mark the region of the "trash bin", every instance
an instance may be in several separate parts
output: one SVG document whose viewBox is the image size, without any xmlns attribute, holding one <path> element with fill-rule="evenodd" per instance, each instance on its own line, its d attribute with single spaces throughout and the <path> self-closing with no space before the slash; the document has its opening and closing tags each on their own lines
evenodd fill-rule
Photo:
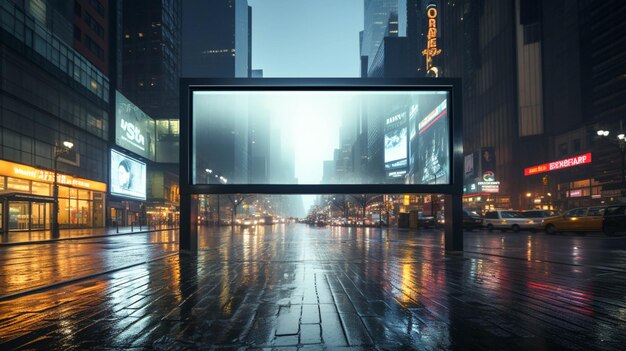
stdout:
<svg viewBox="0 0 626 351">
<path fill-rule="evenodd" d="M 398 216 L 398 228 L 409 228 L 410 218 L 410 214 L 408 213 L 399 213 Z"/>
</svg>

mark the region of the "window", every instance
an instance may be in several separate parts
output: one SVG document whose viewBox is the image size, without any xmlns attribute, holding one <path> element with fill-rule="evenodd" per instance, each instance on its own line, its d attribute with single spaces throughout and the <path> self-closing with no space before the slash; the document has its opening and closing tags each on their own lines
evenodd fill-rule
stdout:
<svg viewBox="0 0 626 351">
<path fill-rule="evenodd" d="M 99 0 L 90 0 L 90 3 L 91 5 L 98 13 L 99 14 L 103 16 L 104 14 L 104 8 L 100 2 Z"/>
<path fill-rule="evenodd" d="M 567 143 L 561 143 L 560 145 L 559 143 L 558 149 L 559 157 L 563 157 L 567 155 L 568 153 L 568 147 Z"/>
<path fill-rule="evenodd" d="M 104 56 L 103 50 L 90 36 L 86 35 L 85 36 L 85 46 L 99 58 L 102 59 Z"/>
<path fill-rule="evenodd" d="M 88 13 L 84 11 L 84 18 L 85 22 L 99 37 L 103 38 L 104 36 L 104 30 L 102 26 Z"/>
<path fill-rule="evenodd" d="M 498 217 L 497 212 L 487 212 L 485 216 L 485 218 L 490 219 L 498 219 Z"/>
<path fill-rule="evenodd" d="M 520 218 L 520 215 L 516 212 L 508 211 L 505 211 L 501 212 L 501 217 L 504 218 Z"/>
<path fill-rule="evenodd" d="M 581 144 L 580 139 L 576 139 L 572 141 L 572 148 L 573 152 L 579 152 L 581 149 Z"/>
<path fill-rule="evenodd" d="M 603 216 L 604 212 L 604 208 L 602 207 L 590 207 L 588 211 L 587 216 Z"/>
<path fill-rule="evenodd" d="M 574 209 L 567 212 L 566 215 L 568 217 L 580 217 L 585 215 L 586 213 L 586 208 L 577 208 L 579 209 Z"/>
<path fill-rule="evenodd" d="M 74 25 L 74 39 L 78 41 L 80 41 L 82 36 L 82 32 L 80 28 L 78 26 Z"/>
</svg>

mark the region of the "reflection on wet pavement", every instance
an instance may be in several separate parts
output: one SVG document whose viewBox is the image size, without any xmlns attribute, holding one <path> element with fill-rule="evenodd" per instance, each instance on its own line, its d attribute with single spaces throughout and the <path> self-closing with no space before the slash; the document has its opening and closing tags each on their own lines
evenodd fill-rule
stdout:
<svg viewBox="0 0 626 351">
<path fill-rule="evenodd" d="M 83 349 L 100 348 L 179 350 L 207 349 L 212 347 L 234 349 L 289 348 L 419 349 L 502 350 L 620 349 L 626 340 L 625 239 L 549 237 L 539 235 L 466 233 L 466 255 L 445 255 L 442 234 L 434 230 L 417 233 L 355 228 L 314 228 L 299 224 L 266 226 L 247 230 L 202 229 L 200 241 L 201 250 L 196 258 L 187 254 L 176 255 L 46 291 L 0 302 L 0 348 Z M 98 245 L 100 251 L 58 246 L 56 250 L 42 247 L 40 255 L 52 260 L 75 249 L 98 257 L 102 265 L 127 259 L 106 251 L 132 247 L 132 258 L 178 250 L 169 236 L 142 241 L 130 235 L 127 243 L 85 242 L 77 245 Z M 54 274 L 71 268 L 56 267 Z"/>
</svg>

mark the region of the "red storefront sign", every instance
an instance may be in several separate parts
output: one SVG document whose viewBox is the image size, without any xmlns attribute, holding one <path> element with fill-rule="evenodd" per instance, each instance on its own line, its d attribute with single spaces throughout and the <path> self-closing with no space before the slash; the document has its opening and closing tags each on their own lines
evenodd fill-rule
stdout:
<svg viewBox="0 0 626 351">
<path fill-rule="evenodd" d="M 548 163 L 540 165 L 529 167 L 524 170 L 524 175 L 527 176 L 533 175 L 541 173 L 548 172 L 565 168 L 587 164 L 592 162 L 592 153 L 587 153 L 585 154 L 576 156 L 561 160 L 555 161 Z"/>
</svg>

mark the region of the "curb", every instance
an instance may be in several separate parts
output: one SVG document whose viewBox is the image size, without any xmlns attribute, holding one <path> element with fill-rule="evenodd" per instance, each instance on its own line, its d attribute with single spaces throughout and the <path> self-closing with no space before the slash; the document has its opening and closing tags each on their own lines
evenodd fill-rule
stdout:
<svg viewBox="0 0 626 351">
<path fill-rule="evenodd" d="M 179 227 L 172 227 L 174 228 L 161 229 L 157 229 L 137 231 L 132 232 L 116 233 L 97 235 L 88 235 L 84 236 L 72 237 L 53 239 L 30 241 L 12 242 L 4 243 L 0 243 L 0 247 L 7 246 L 37 244 L 56 243 L 54 242 L 73 240 L 80 240 L 96 238 L 101 238 L 117 236 L 137 234 L 142 234 L 155 232 L 162 231 L 179 230 Z"/>
</svg>

